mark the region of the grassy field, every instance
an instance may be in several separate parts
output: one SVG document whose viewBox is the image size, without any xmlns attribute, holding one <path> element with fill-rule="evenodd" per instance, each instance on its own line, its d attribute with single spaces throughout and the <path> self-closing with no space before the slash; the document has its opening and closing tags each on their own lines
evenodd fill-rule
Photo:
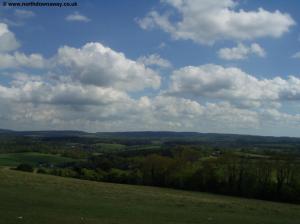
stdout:
<svg viewBox="0 0 300 224">
<path fill-rule="evenodd" d="M 237 223 L 250 224 L 292 224 L 299 223 L 300 217 L 300 206 L 294 205 L 244 199 L 200 193 L 175 190 L 140 186 L 135 186 L 115 184 L 95 182 L 15 171 L 6 169 L 0 169 L 0 223 L 7 224 L 23 223 L 32 224 L 48 224 L 52 223 L 75 224 L 87 223 L 94 224 L 148 224 L 152 223 L 159 224 L 174 224 L 178 223 L 191 224 L 196 223 L 207 224 L 212 223 L 233 224 Z"/>
<path fill-rule="evenodd" d="M 37 165 L 41 163 L 56 164 L 67 162 L 71 162 L 75 160 L 73 159 L 64 157 L 57 155 L 47 154 L 32 152 L 26 152 L 24 153 L 12 153 L 0 154 L 0 166 L 9 166 L 13 167 L 17 166 L 22 163 L 25 163 L 33 165 Z"/>
<path fill-rule="evenodd" d="M 97 151 L 100 152 L 105 153 L 109 152 L 109 153 L 122 151 L 126 146 L 125 145 L 114 143 L 116 144 L 106 143 L 98 143 L 93 146 L 95 146 Z"/>
</svg>

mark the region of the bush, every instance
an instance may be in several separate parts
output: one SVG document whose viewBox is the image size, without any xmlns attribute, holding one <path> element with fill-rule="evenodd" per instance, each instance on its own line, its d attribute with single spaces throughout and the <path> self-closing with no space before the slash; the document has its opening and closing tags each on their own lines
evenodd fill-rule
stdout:
<svg viewBox="0 0 300 224">
<path fill-rule="evenodd" d="M 15 169 L 17 170 L 29 172 L 33 172 L 34 170 L 33 166 L 29 164 L 21 164 Z"/>
<path fill-rule="evenodd" d="M 48 169 L 44 168 L 39 168 L 37 171 L 37 173 L 45 174 L 49 174 L 50 171 Z"/>
</svg>

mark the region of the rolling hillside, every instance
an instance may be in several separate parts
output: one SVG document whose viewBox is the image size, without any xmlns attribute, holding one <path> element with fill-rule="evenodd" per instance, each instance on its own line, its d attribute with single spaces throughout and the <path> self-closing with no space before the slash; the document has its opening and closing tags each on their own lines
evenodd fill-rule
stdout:
<svg viewBox="0 0 300 224">
<path fill-rule="evenodd" d="M 23 223 L 33 224 L 38 223 L 48 224 L 53 223 L 75 224 L 80 223 L 135 224 L 154 223 L 158 224 L 175 223 L 213 223 L 232 224 L 236 223 L 251 224 L 255 223 L 274 224 L 279 223 L 294 224 L 300 221 L 300 206 L 262 201 L 245 199 L 207 194 L 151 187 L 123 185 L 88 181 L 14 171 L 6 169 L 0 169 L 0 196 L 1 200 L 0 207 L 0 223 L 6 224 Z"/>
</svg>

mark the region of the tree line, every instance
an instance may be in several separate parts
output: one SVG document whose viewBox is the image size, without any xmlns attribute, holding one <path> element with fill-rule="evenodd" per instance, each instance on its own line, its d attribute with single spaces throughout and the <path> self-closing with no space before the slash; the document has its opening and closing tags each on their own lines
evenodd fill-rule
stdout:
<svg viewBox="0 0 300 224">
<path fill-rule="evenodd" d="M 167 187 L 197 191 L 202 191 L 230 195 L 269 200 L 291 202 L 296 203 L 300 202 L 300 169 L 299 158 L 286 155 L 280 155 L 252 157 L 245 153 L 229 152 L 222 153 L 218 152 L 211 155 L 204 154 L 199 151 L 187 146 L 165 151 L 144 155 L 140 155 L 134 154 L 130 156 L 122 154 L 105 154 L 98 156 L 92 156 L 87 161 L 65 164 L 60 167 L 48 168 L 40 168 L 37 172 L 98 181 L 103 181 L 119 183 L 145 185 Z"/>
</svg>

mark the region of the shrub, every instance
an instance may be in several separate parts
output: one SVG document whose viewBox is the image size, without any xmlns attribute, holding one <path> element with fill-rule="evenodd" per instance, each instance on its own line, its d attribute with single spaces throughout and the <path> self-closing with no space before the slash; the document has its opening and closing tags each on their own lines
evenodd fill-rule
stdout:
<svg viewBox="0 0 300 224">
<path fill-rule="evenodd" d="M 29 164 L 21 164 L 17 166 L 16 170 L 24 171 L 29 172 L 33 172 L 34 170 L 33 166 Z"/>
</svg>

